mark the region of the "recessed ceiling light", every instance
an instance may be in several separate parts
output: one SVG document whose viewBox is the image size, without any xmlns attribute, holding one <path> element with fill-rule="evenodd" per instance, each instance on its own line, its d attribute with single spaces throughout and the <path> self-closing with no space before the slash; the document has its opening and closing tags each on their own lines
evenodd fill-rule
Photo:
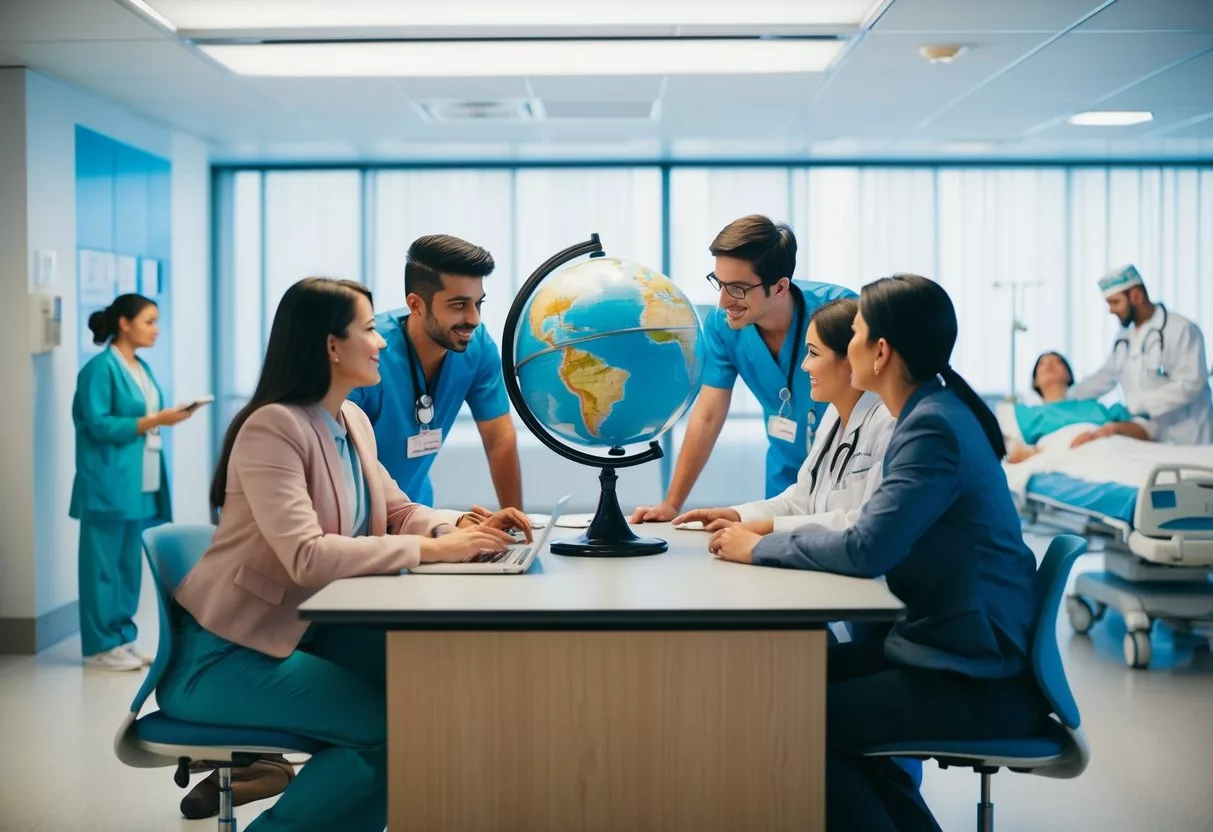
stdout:
<svg viewBox="0 0 1213 832">
<path fill-rule="evenodd" d="M 432 0 L 281 0 L 257 2 L 250 0 L 139 0 L 135 5 L 150 5 L 184 31 L 394 27 L 499 27 L 569 26 L 786 25 L 859 26 L 883 4 L 883 0 L 752 0 L 745 3 L 696 0 L 609 0 L 601 3 L 584 0 L 447 0 L 439 3 Z"/>
<path fill-rule="evenodd" d="M 423 41 L 201 45 L 199 49 L 239 75 L 287 77 L 444 77 L 599 76 L 804 73 L 823 72 L 841 52 L 845 42 L 834 39 L 673 39 L 655 40 L 573 40 Z"/>
<path fill-rule="evenodd" d="M 936 64 L 948 64 L 968 51 L 968 47 L 963 45 L 925 45 L 919 47 L 919 54 L 930 62 Z"/>
<path fill-rule="evenodd" d="M 1081 126 L 1129 126 L 1149 122 L 1154 118 L 1150 111 L 1088 111 L 1070 116 L 1067 120 L 1070 124 Z"/>
</svg>

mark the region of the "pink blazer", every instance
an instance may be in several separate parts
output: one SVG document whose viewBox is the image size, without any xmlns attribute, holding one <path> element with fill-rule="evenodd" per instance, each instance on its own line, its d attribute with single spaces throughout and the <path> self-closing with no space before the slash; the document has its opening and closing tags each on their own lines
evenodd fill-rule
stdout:
<svg viewBox="0 0 1213 832">
<path fill-rule="evenodd" d="M 342 408 L 346 430 L 360 461 L 369 495 L 367 537 L 343 536 L 355 508 L 348 495 L 337 447 L 319 406 L 267 405 L 254 412 L 239 431 L 230 457 L 225 504 L 211 546 L 174 592 L 176 600 L 208 630 L 232 642 L 281 659 L 295 651 L 308 624 L 297 617 L 298 606 L 328 583 L 348 577 L 395 572 L 419 564 L 420 535 L 429 535 L 438 524 L 454 522 L 459 515 L 412 503 L 378 461 L 374 432 L 364 412 L 347 401 Z"/>
</svg>

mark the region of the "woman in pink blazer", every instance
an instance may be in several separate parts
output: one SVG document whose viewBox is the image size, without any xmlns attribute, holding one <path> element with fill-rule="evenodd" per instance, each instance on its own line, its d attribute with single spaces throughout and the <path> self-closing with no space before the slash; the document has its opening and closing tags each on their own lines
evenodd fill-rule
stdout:
<svg viewBox="0 0 1213 832">
<path fill-rule="evenodd" d="M 196 722 L 275 729 L 311 736 L 330 745 L 308 762 L 277 803 L 249 825 L 249 832 L 336 830 L 379 832 L 386 826 L 385 644 L 383 632 L 347 626 L 309 626 L 297 616 L 298 605 L 331 581 L 352 576 L 395 573 L 423 562 L 464 560 L 505 547 L 512 527 L 530 530 L 525 515 L 511 508 L 485 518 L 469 518 L 461 529 L 459 516 L 412 503 L 377 461 L 374 433 L 364 413 L 345 399 L 352 389 L 379 382 L 378 354 L 384 343 L 375 329 L 370 291 L 354 282 L 309 278 L 290 287 L 277 308 L 261 376 L 251 401 L 230 424 L 211 491 L 211 503 L 223 511 L 211 546 L 174 593 L 179 610 L 175 657 L 157 691 L 160 707 L 172 718 Z"/>
</svg>

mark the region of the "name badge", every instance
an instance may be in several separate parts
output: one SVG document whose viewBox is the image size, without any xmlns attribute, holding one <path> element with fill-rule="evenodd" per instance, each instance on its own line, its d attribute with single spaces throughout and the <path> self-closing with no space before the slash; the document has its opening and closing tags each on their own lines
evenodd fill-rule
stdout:
<svg viewBox="0 0 1213 832">
<path fill-rule="evenodd" d="M 785 441 L 794 442 L 797 434 L 797 425 L 795 421 L 779 416 L 771 416 L 768 420 L 768 433 L 771 437 Z"/>
<path fill-rule="evenodd" d="M 419 434 L 409 437 L 407 443 L 407 457 L 411 459 L 436 454 L 442 446 L 442 432 L 438 430 L 432 430 L 422 429 Z"/>
<path fill-rule="evenodd" d="M 145 450 L 148 452 L 159 452 L 162 447 L 162 435 L 157 431 L 151 431 L 145 434 Z"/>
</svg>

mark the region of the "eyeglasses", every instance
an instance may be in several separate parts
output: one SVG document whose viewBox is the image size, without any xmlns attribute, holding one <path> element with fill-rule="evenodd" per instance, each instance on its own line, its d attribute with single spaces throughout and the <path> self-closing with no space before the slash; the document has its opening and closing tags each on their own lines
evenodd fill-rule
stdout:
<svg viewBox="0 0 1213 832">
<path fill-rule="evenodd" d="M 736 299 L 745 299 L 747 293 L 752 290 L 757 288 L 764 287 L 763 283 L 750 284 L 732 283 L 724 283 L 719 280 L 714 272 L 710 272 L 705 278 L 716 291 L 723 289 L 732 297 Z"/>
</svg>

